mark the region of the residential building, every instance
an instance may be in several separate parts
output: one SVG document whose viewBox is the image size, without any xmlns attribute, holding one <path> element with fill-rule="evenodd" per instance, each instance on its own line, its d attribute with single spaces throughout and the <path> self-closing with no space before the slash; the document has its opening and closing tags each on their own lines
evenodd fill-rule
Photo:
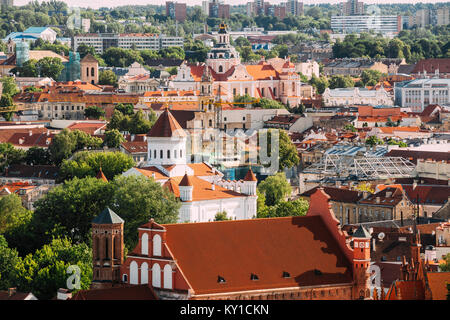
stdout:
<svg viewBox="0 0 450 320">
<path fill-rule="evenodd" d="M 304 13 L 303 2 L 301 2 L 297 0 L 288 0 L 286 3 L 287 13 L 295 16 L 299 16 L 304 15 Z"/>
<path fill-rule="evenodd" d="M 363 71 L 368 70 L 374 70 L 378 71 L 382 73 L 388 73 L 388 66 L 381 61 L 377 61 L 360 58 L 354 59 L 350 59 L 346 58 L 344 59 L 335 59 L 329 62 L 324 65 L 323 71 L 326 76 L 341 75 L 356 76 L 360 76 Z"/>
<path fill-rule="evenodd" d="M 342 16 L 347 16 L 364 15 L 365 10 L 364 9 L 364 3 L 356 0 L 347 0 L 349 1 L 340 3 L 341 7 L 341 12 Z"/>
<path fill-rule="evenodd" d="M 230 17 L 230 5 L 228 4 L 224 4 L 223 0 L 209 0 L 209 2 L 205 5 L 204 3 L 203 6 L 208 6 L 208 9 L 207 9 L 209 17 L 219 18 L 224 19 L 229 19 Z"/>
<path fill-rule="evenodd" d="M 5 183 L 28 182 L 29 184 L 36 185 L 55 185 L 58 177 L 59 168 L 55 166 L 45 165 L 36 165 L 32 166 L 28 165 L 14 164 L 15 165 L 10 165 L 0 177 L 0 183 L 4 184 Z"/>
<path fill-rule="evenodd" d="M 289 132 L 303 132 L 312 127 L 313 125 L 313 121 L 311 117 L 302 117 L 301 115 L 293 114 L 288 114 L 284 115 L 277 115 L 266 121 L 264 121 L 264 128 L 272 128 L 281 129 L 285 130 Z"/>
<path fill-rule="evenodd" d="M 309 79 L 314 75 L 318 78 L 320 76 L 319 65 L 316 61 L 312 60 L 308 60 L 304 62 L 295 63 L 296 68 L 296 72 L 300 72 L 304 75 Z"/>
<path fill-rule="evenodd" d="M 441 7 L 443 8 L 424 9 L 420 9 L 416 11 L 414 15 L 407 17 L 407 25 L 410 27 L 416 26 L 422 28 L 430 25 L 437 26 L 448 25 L 450 20 L 449 7 Z"/>
<path fill-rule="evenodd" d="M 402 30 L 401 16 L 390 15 L 382 16 L 360 15 L 351 16 L 347 15 L 343 16 L 331 16 L 331 28 L 334 33 L 350 34 L 353 33 L 371 32 L 394 35 Z"/>
<path fill-rule="evenodd" d="M 410 108 L 414 112 L 422 112 L 429 104 L 437 104 L 444 105 L 450 103 L 450 79 L 430 78 L 432 79 L 417 79 L 410 81 L 395 83 L 394 90 L 395 100 L 395 104 L 403 107 Z"/>
<path fill-rule="evenodd" d="M 180 22 L 184 22 L 186 18 L 186 3 L 180 3 L 172 1 L 166 1 L 166 16 L 167 16 L 175 20 Z"/>
<path fill-rule="evenodd" d="M 450 78 L 450 58 L 436 58 L 432 59 L 424 59 L 420 60 L 415 64 L 413 69 L 411 70 L 410 74 L 418 78 L 436 77 L 439 78 Z"/>
<path fill-rule="evenodd" d="M 184 43 L 184 37 L 174 37 L 161 34 L 138 34 L 134 33 L 126 34 L 100 33 L 96 34 L 86 34 L 74 36 L 74 51 L 77 51 L 79 45 L 84 44 L 93 47 L 98 54 L 103 54 L 109 47 L 117 47 L 127 49 L 135 48 L 138 50 L 158 50 L 170 47 L 183 47 Z"/>
</svg>

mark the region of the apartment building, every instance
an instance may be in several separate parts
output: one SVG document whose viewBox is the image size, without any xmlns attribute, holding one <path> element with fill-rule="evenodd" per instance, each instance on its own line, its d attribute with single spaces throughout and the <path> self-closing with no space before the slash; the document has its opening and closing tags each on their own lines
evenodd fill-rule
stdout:
<svg viewBox="0 0 450 320">
<path fill-rule="evenodd" d="M 402 23 L 401 16 L 390 15 L 388 16 L 355 15 L 355 16 L 348 15 L 344 16 L 331 16 L 331 28 L 334 33 L 341 33 L 346 34 L 368 32 L 372 32 L 384 34 L 396 34 L 402 30 Z"/>
<path fill-rule="evenodd" d="M 87 34 L 76 36 L 74 38 L 74 51 L 76 51 L 81 44 L 85 44 L 94 48 L 97 54 L 103 54 L 109 47 L 117 47 L 125 49 L 129 49 L 134 48 L 138 50 L 158 50 L 170 47 L 182 47 L 184 44 L 184 37 L 173 37 L 160 34 L 147 34 L 137 33 L 125 34 L 103 33 L 98 33 L 96 34 Z"/>
<path fill-rule="evenodd" d="M 179 3 L 172 1 L 167 1 L 166 4 L 166 16 L 167 16 L 177 21 L 182 22 L 186 20 L 186 3 Z"/>
</svg>

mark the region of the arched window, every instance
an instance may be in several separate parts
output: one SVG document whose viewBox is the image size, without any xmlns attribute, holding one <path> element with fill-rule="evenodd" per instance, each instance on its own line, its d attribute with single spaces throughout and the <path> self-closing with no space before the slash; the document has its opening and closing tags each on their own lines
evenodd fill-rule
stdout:
<svg viewBox="0 0 450 320">
<path fill-rule="evenodd" d="M 222 73 L 223 71 L 223 66 L 219 66 L 219 73 Z"/>
<path fill-rule="evenodd" d="M 177 150 L 174 150 L 174 158 L 177 158 Z"/>
<path fill-rule="evenodd" d="M 156 256 L 161 256 L 161 238 L 160 236 L 156 234 L 153 238 L 153 255 Z"/>
<path fill-rule="evenodd" d="M 172 289 L 172 269 L 170 265 L 168 264 L 166 264 L 164 268 L 164 284 L 163 284 L 165 289 Z"/>
<path fill-rule="evenodd" d="M 158 151 L 154 150 L 154 157 L 152 157 L 156 159 L 157 157 L 157 152 Z"/>
<path fill-rule="evenodd" d="M 91 76 L 94 76 L 95 73 L 94 68 L 93 66 L 91 69 Z"/>
<path fill-rule="evenodd" d="M 141 238 L 141 254 L 146 255 L 148 255 L 148 234 L 144 232 Z"/>
<path fill-rule="evenodd" d="M 130 263 L 130 284 L 138 284 L 138 266 L 135 260 Z"/>
<path fill-rule="evenodd" d="M 151 150 L 149 148 L 149 157 L 151 160 Z"/>
<path fill-rule="evenodd" d="M 148 282 L 148 265 L 145 261 L 141 266 L 141 284 L 147 284 Z"/>
<path fill-rule="evenodd" d="M 160 150 L 160 159 L 164 158 L 163 157 L 163 150 Z"/>
<path fill-rule="evenodd" d="M 170 159 L 170 150 L 167 150 L 167 158 Z"/>
<path fill-rule="evenodd" d="M 89 76 L 89 67 L 87 67 L 86 70 L 86 76 Z"/>
<path fill-rule="evenodd" d="M 123 274 L 122 280 L 125 284 L 126 282 L 127 284 L 128 278 L 127 274 Z"/>
<path fill-rule="evenodd" d="M 182 155 L 182 149 L 180 149 L 180 158 L 184 157 Z"/>
<path fill-rule="evenodd" d="M 212 121 L 213 120 L 209 119 L 209 127 L 212 127 Z"/>
<path fill-rule="evenodd" d="M 152 268 L 152 286 L 160 288 L 161 286 L 161 269 L 159 265 L 160 264 L 155 263 Z"/>
</svg>

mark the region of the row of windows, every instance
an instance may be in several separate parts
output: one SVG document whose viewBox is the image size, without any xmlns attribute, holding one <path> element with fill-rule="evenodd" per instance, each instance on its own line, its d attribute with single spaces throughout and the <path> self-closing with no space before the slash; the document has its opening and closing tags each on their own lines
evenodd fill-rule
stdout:
<svg viewBox="0 0 450 320">
<path fill-rule="evenodd" d="M 148 277 L 149 271 L 147 262 L 143 262 L 140 267 L 141 271 L 140 283 L 139 282 L 139 278 L 138 271 L 139 267 L 136 261 L 132 261 L 130 264 L 130 284 L 144 284 L 148 284 Z M 172 269 L 170 265 L 166 264 L 163 270 L 163 289 L 173 289 L 172 273 Z M 161 288 L 161 268 L 158 263 L 154 263 L 152 267 L 152 286 L 154 287 Z M 123 282 L 127 282 L 127 275 L 125 274 L 122 276 Z"/>
<path fill-rule="evenodd" d="M 162 150 L 160 150 L 159 154 L 159 158 L 162 159 L 164 159 L 164 151 Z M 153 159 L 157 159 L 157 150 L 153 150 Z M 171 157 L 171 150 L 167 150 L 167 159 L 170 159 Z M 175 159 L 178 158 L 178 155 L 177 150 L 174 150 L 173 154 Z M 182 150 L 181 148 L 179 151 L 179 159 L 183 157 Z M 149 158 L 152 158 L 152 153 L 150 149 L 149 152 Z M 212 125 L 211 123 L 210 126 Z"/>
</svg>

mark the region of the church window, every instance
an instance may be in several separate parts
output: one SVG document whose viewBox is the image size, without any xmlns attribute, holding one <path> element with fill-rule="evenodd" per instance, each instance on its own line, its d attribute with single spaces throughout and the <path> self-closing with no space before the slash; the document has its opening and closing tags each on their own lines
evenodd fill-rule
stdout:
<svg viewBox="0 0 450 320">
<path fill-rule="evenodd" d="M 236 92 L 236 88 L 233 88 L 233 95 L 236 96 L 237 90 Z"/>
<path fill-rule="evenodd" d="M 138 284 L 138 266 L 135 260 L 130 263 L 130 284 Z"/>
<path fill-rule="evenodd" d="M 86 76 L 89 76 L 89 67 L 87 67 L 86 70 Z"/>
<path fill-rule="evenodd" d="M 91 76 L 94 76 L 95 73 L 94 68 L 93 66 L 91 69 Z"/>
<path fill-rule="evenodd" d="M 276 88 L 273 88 L 273 92 L 275 97 L 276 97 Z"/>
<path fill-rule="evenodd" d="M 167 150 L 167 158 L 170 159 L 170 150 Z"/>
<path fill-rule="evenodd" d="M 163 159 L 163 150 L 160 150 L 160 159 Z"/>
<path fill-rule="evenodd" d="M 172 269 L 170 265 L 168 264 L 166 264 L 164 268 L 164 288 L 167 289 L 172 289 Z"/>
<path fill-rule="evenodd" d="M 174 158 L 177 158 L 177 150 L 174 150 Z"/>
<path fill-rule="evenodd" d="M 161 238 L 160 236 L 156 234 L 153 238 L 153 255 L 156 256 L 161 256 Z"/>
<path fill-rule="evenodd" d="M 261 94 L 264 98 L 265 95 L 264 94 L 264 88 L 261 88 Z"/>
<path fill-rule="evenodd" d="M 152 268 L 152 286 L 160 288 L 161 286 L 161 269 L 159 265 L 160 264 L 155 263 Z"/>
<path fill-rule="evenodd" d="M 180 158 L 182 158 L 182 150 L 180 148 Z"/>
<path fill-rule="evenodd" d="M 245 88 L 245 94 L 248 94 L 248 88 Z"/>
<path fill-rule="evenodd" d="M 209 119 L 209 127 L 212 127 L 212 121 L 213 120 Z"/>
<path fill-rule="evenodd" d="M 154 157 L 156 160 L 157 156 L 157 152 L 158 151 L 154 150 Z"/>
<path fill-rule="evenodd" d="M 141 284 L 147 284 L 148 282 L 148 265 L 145 261 L 141 266 Z"/>
<path fill-rule="evenodd" d="M 127 274 L 123 274 L 123 275 L 122 279 L 124 283 L 127 283 L 128 279 L 128 278 Z"/>
<path fill-rule="evenodd" d="M 223 71 L 223 66 L 219 66 L 219 73 L 222 73 Z"/>
<path fill-rule="evenodd" d="M 148 255 L 148 234 L 144 232 L 141 238 L 141 254 L 146 255 Z"/>
</svg>

